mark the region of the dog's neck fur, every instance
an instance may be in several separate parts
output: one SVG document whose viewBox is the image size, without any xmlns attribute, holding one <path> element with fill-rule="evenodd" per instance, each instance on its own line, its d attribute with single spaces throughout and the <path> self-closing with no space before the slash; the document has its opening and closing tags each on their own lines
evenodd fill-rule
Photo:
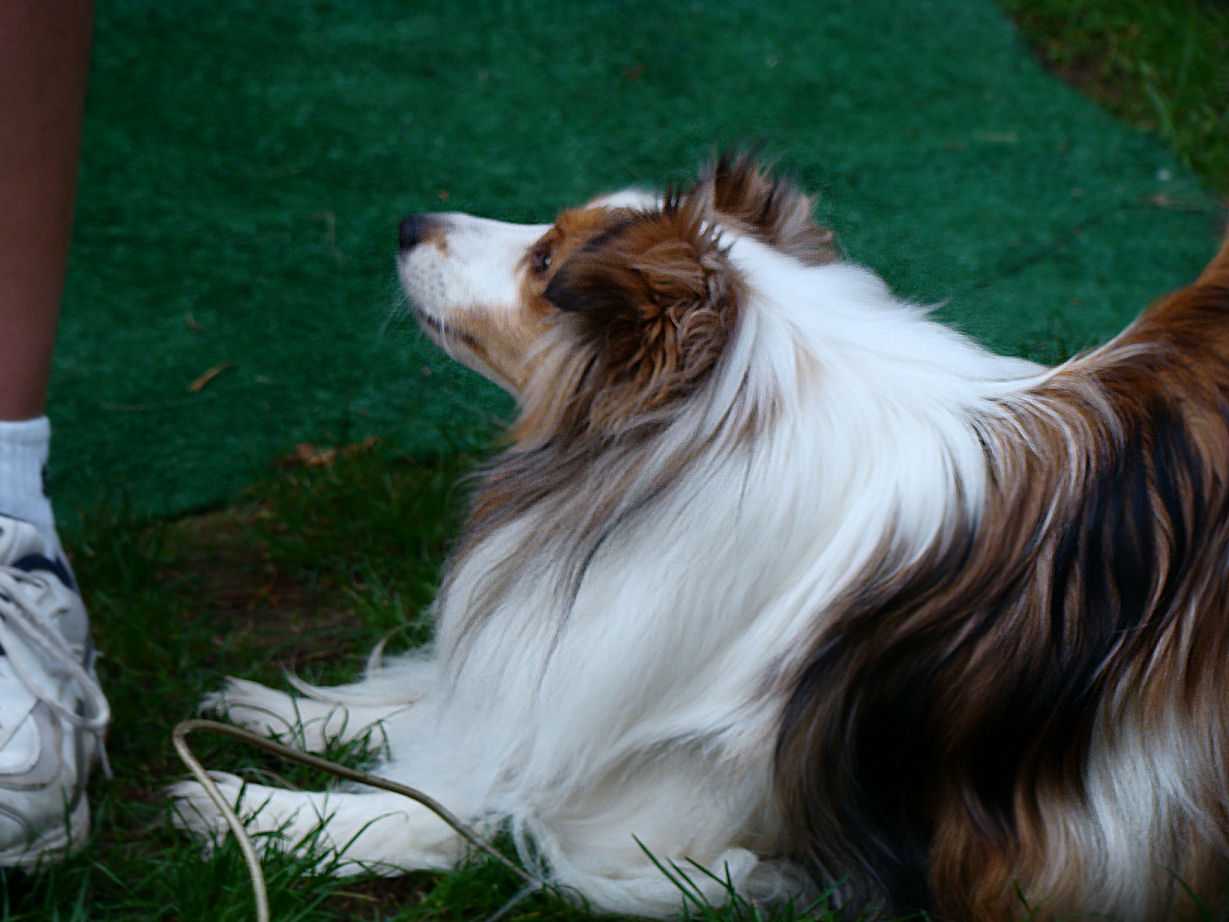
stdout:
<svg viewBox="0 0 1229 922">
<path fill-rule="evenodd" d="M 808 267 L 753 240 L 739 239 L 729 251 L 751 291 L 737 334 L 709 387 L 682 408 L 668 426 L 644 439 L 610 443 L 597 455 L 551 441 L 497 458 L 479 491 L 478 502 L 500 509 L 503 495 L 538 497 L 515 514 L 477 523 L 451 568 L 438 608 L 440 651 L 471 669 L 497 669 L 499 637 L 539 660 L 538 671 L 570 670 L 568 635 L 577 637 L 575 648 L 601 652 L 612 661 L 652 661 L 651 649 L 658 632 L 677 630 L 671 611 L 707 597 L 712 617 L 688 643 L 695 662 L 671 666 L 681 675 L 703 668 L 736 680 L 750 699 L 765 677 L 741 675 L 737 664 L 705 662 L 707 649 L 731 649 L 730 635 L 748 630 L 774 636 L 782 660 L 798 652 L 798 639 L 882 550 L 882 535 L 893 534 L 919 554 L 954 526 L 953 509 L 974 518 L 985 487 L 986 457 L 976 423 L 1042 375 L 1032 364 L 994 355 L 893 297 L 874 274 L 845 263 Z M 602 622 L 612 596 L 637 598 L 619 609 L 639 612 L 640 625 L 620 625 L 620 635 L 595 644 L 586 632 Z M 484 643 L 495 643 L 487 668 L 468 643 L 480 621 Z M 696 533 L 706 535 L 704 557 L 690 557 Z M 773 278 L 772 291 L 756 291 L 756 276 Z M 763 579 L 746 582 L 749 555 Z M 739 497 L 737 504 L 715 502 L 714 497 Z"/>
</svg>

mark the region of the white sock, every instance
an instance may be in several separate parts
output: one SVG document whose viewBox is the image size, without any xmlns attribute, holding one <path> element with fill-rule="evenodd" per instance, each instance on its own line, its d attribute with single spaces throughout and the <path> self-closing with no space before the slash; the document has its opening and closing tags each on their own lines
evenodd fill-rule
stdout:
<svg viewBox="0 0 1229 922">
<path fill-rule="evenodd" d="M 51 429 L 47 416 L 19 421 L 0 421 L 0 514 L 28 521 L 37 527 L 45 542 L 48 556 L 53 558 L 62 557 L 51 505 L 45 482 L 45 470 L 48 458 Z"/>
</svg>

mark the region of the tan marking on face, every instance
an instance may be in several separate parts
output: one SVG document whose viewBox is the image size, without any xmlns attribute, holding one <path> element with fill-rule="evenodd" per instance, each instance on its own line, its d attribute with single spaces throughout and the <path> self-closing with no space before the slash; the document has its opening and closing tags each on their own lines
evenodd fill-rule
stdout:
<svg viewBox="0 0 1229 922">
<path fill-rule="evenodd" d="M 697 208 L 682 204 L 657 212 L 616 211 L 600 222 L 598 234 L 590 223 L 581 236 L 588 240 L 553 271 L 541 296 L 559 310 L 555 326 L 569 337 L 551 337 L 556 348 L 583 353 L 579 364 L 543 356 L 542 371 L 570 369 L 566 382 L 556 376 L 535 384 L 526 405 L 527 417 L 570 433 L 609 434 L 626 426 L 641 425 L 654 415 L 664 420 L 666 408 L 693 393 L 712 373 L 732 331 L 744 292 L 742 282 L 727 261 L 717 232 L 704 222 Z M 550 390 L 560 385 L 568 397 L 562 402 Z M 538 403 L 553 408 L 547 413 L 535 412 Z"/>
<path fill-rule="evenodd" d="M 541 295 L 550 279 L 565 262 L 586 244 L 607 230 L 629 213 L 624 209 L 612 209 L 600 207 L 585 207 L 566 211 L 560 214 L 553 225 L 526 253 L 522 262 L 525 273 L 524 290 L 524 302 L 541 301 Z M 545 271 L 535 272 L 535 256 L 549 255 L 549 265 Z M 535 307 L 544 313 L 550 307 L 543 302 Z"/>
<path fill-rule="evenodd" d="M 553 325 L 555 310 L 541 295 L 557 268 L 628 211 L 616 208 L 588 207 L 566 211 L 536 239 L 522 244 L 506 265 L 504 280 L 498 283 L 489 277 L 493 263 L 483 246 L 474 249 L 473 234 L 488 228 L 492 234 L 489 253 L 503 252 L 495 238 L 535 230 L 529 226 L 510 225 L 453 215 L 418 249 L 434 251 L 428 258 L 436 260 L 435 277 L 450 280 L 457 297 L 440 296 L 430 310 L 421 308 L 422 293 L 415 299 L 418 315 L 425 329 L 446 349 L 518 397 L 523 398 L 528 380 L 543 356 L 538 344 Z M 469 235 L 468 241 L 453 240 L 455 235 Z M 480 285 L 474 281 L 485 274 Z"/>
<path fill-rule="evenodd" d="M 482 323 L 483 317 L 471 331 L 479 341 L 488 342 L 492 359 L 509 371 L 505 374 L 517 396 L 523 396 L 528 380 L 543 358 L 543 349 L 538 348 L 544 334 L 553 327 L 555 308 L 542 296 L 545 288 L 559 267 L 579 250 L 618 221 L 622 210 L 599 207 L 585 207 L 562 212 L 547 232 L 527 249 L 518 266 L 521 277 L 518 306 L 510 323 Z M 543 268 L 541 258 L 549 255 L 549 263 Z M 563 342 L 558 347 L 567 348 Z"/>
</svg>

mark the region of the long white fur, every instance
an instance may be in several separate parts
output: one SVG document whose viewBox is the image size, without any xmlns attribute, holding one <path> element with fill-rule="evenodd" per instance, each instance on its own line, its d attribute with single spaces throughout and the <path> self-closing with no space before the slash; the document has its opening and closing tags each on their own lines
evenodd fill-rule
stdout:
<svg viewBox="0 0 1229 922">
<path fill-rule="evenodd" d="M 991 354 L 898 298 L 870 271 L 843 262 L 810 267 L 727 229 L 724 243 L 750 294 L 712 386 L 688 405 L 656 444 L 660 459 L 693 456 L 678 484 L 623 524 L 598 548 L 573 596 L 561 590 L 578 561 L 558 558 L 540 536 L 570 528 L 534 510 L 497 530 L 459 560 L 436 610 L 437 638 L 431 651 L 390 663 L 348 687 L 315 690 L 306 702 L 235 679 L 213 703 L 239 722 L 275 732 L 304 715 L 300 741 L 316 747 L 332 732 L 377 722 L 389 745 L 381 773 L 425 790 L 464 818 L 489 825 L 508 822 L 563 887 L 573 888 L 599 910 L 661 915 L 678 909 L 681 895 L 644 853 L 682 865 L 692 859 L 754 895 L 796 886 L 788 870 L 759 858 L 773 849 L 777 825 L 770 789 L 772 752 L 784 692 L 780 683 L 833 602 L 892 535 L 919 554 L 944 534 L 956 503 L 975 511 L 985 486 L 985 460 L 975 421 L 1000 412 L 1043 374 L 1035 365 Z M 388 868 L 441 867 L 459 855 L 458 843 L 414 807 L 375 793 L 305 794 L 246 786 L 244 805 L 264 804 L 257 821 L 264 829 L 282 826 L 292 846 L 326 815 L 326 841 L 347 851 L 353 866 Z M 516 568 L 494 614 L 466 634 L 460 628 L 492 569 L 510 559 Z M 215 831 L 211 806 L 198 787 L 188 782 L 175 789 L 183 824 L 204 835 Z M 458 270 L 402 263 L 402 279 L 433 277 L 440 305 L 456 301 L 448 283 Z M 517 279 L 482 277 L 487 307 L 518 291 Z M 734 435 L 752 417 L 771 421 L 752 445 Z M 701 875 L 690 876 L 710 898 L 721 899 L 721 888 Z M 535 235 L 499 230 L 507 239 L 528 240 Z"/>
</svg>

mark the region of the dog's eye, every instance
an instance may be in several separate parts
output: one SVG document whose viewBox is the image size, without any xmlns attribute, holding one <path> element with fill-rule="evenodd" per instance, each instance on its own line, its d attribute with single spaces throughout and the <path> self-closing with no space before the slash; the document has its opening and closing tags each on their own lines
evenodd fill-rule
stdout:
<svg viewBox="0 0 1229 922">
<path fill-rule="evenodd" d="M 549 247 L 545 246 L 538 246 L 531 254 L 531 270 L 536 275 L 542 275 L 550 268 L 551 262 L 551 251 Z"/>
</svg>

